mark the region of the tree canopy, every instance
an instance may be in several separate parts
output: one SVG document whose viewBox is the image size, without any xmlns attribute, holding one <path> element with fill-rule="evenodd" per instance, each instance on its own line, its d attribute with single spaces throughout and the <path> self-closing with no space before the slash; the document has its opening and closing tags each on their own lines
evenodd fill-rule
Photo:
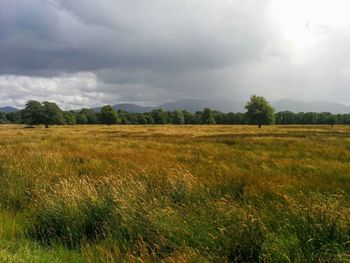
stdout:
<svg viewBox="0 0 350 263">
<path fill-rule="evenodd" d="M 254 124 L 259 126 L 259 128 L 263 125 L 268 125 L 273 124 L 275 120 L 274 111 L 273 107 L 270 104 L 264 97 L 260 96 L 253 95 L 247 103 L 245 107 L 247 109 L 246 116 L 249 123 L 250 124 Z"/>
<path fill-rule="evenodd" d="M 64 124 L 64 122 L 63 111 L 54 103 L 45 101 L 45 102 L 42 103 L 43 108 L 42 113 L 43 111 L 43 124 L 47 127 L 50 125 L 60 125 Z"/>
<path fill-rule="evenodd" d="M 43 103 L 33 100 L 31 100 L 26 103 L 25 108 L 23 111 L 23 115 L 25 123 L 31 126 L 44 124 L 46 128 L 50 125 L 60 125 L 66 123 L 63 116 L 63 112 L 55 103 L 44 101 Z"/>
</svg>

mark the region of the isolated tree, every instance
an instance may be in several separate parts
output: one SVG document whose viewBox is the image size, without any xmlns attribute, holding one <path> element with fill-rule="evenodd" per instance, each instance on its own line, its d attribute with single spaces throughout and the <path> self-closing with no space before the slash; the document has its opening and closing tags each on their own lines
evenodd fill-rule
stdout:
<svg viewBox="0 0 350 263">
<path fill-rule="evenodd" d="M 261 128 L 261 125 L 268 125 L 273 124 L 275 120 L 274 111 L 273 107 L 270 104 L 264 97 L 260 96 L 253 95 L 247 103 L 245 107 L 247 109 L 246 116 L 247 119 L 250 124 L 254 124 Z"/>
<path fill-rule="evenodd" d="M 213 112 L 211 109 L 207 108 L 205 108 L 202 113 L 202 120 L 203 124 L 207 124 L 208 125 L 212 124 L 216 124 L 214 117 Z"/>
<path fill-rule="evenodd" d="M 60 125 L 64 124 L 64 121 L 63 112 L 57 105 L 57 104 L 50 102 L 46 101 L 42 103 L 43 107 L 43 123 L 47 129 L 49 126 L 50 125 Z"/>
<path fill-rule="evenodd" d="M 115 124 L 117 124 L 121 122 L 117 113 L 112 106 L 108 105 L 107 105 L 101 108 L 100 116 L 100 119 L 101 123 L 110 125 Z"/>
<path fill-rule="evenodd" d="M 34 100 L 28 100 L 26 104 L 23 113 L 23 115 L 25 123 L 31 126 L 43 124 L 44 122 L 44 109 L 43 105 L 39 102 Z"/>
</svg>

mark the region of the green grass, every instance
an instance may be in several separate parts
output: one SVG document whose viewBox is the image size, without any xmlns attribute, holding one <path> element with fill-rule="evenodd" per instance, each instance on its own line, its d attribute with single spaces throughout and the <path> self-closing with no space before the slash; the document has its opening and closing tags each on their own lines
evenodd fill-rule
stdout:
<svg viewBox="0 0 350 263">
<path fill-rule="evenodd" d="M 259 129 L 249 126 L 83 126 L 25 129 L 20 126 L 3 125 L 0 129 L 0 262 L 350 262 L 350 127 L 340 126 L 333 128 L 322 126 L 272 126 Z"/>
</svg>

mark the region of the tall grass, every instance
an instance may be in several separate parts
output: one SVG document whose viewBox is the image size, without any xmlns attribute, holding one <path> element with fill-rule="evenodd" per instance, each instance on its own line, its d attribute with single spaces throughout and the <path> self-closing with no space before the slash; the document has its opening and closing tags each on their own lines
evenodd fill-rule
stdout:
<svg viewBox="0 0 350 263">
<path fill-rule="evenodd" d="M 114 201 L 109 195 L 108 188 L 102 189 L 102 194 L 93 184 L 84 180 L 72 181 L 62 180 L 59 184 L 52 188 L 38 191 L 31 207 L 29 224 L 27 233 L 29 237 L 32 237 L 44 244 L 59 243 L 66 245 L 70 248 L 76 248 L 85 242 L 94 242 L 106 238 L 108 232 L 114 225 L 114 221 L 118 222 L 118 216 L 113 213 L 114 205 Z"/>
<path fill-rule="evenodd" d="M 157 262 L 348 262 L 350 258 L 350 166 L 350 128 L 343 126 L 332 129 L 321 126 L 264 127 L 263 129 L 247 126 L 97 126 L 55 127 L 48 129 L 23 129 L 19 126 L 0 126 L 1 147 L 0 154 L 0 241 L 0 261 L 33 262 Z"/>
</svg>

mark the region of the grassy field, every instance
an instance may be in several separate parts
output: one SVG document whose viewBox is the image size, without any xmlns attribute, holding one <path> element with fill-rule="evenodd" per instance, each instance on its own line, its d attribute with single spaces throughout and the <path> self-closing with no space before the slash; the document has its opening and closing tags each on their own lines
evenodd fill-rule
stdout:
<svg viewBox="0 0 350 263">
<path fill-rule="evenodd" d="M 332 128 L 324 126 L 267 126 L 260 129 L 250 126 L 81 126 L 26 129 L 21 126 L 2 125 L 0 129 L 0 262 L 350 262 L 350 127 L 342 126 Z"/>
</svg>

